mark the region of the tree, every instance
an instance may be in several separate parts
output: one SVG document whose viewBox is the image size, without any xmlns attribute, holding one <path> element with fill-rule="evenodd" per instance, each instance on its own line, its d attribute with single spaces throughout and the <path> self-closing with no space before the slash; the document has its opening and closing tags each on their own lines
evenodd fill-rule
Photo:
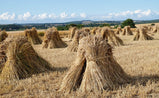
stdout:
<svg viewBox="0 0 159 98">
<path fill-rule="evenodd" d="M 153 24 L 152 22 L 151 26 L 155 26 L 154 22 Z"/>
<path fill-rule="evenodd" d="M 77 28 L 81 28 L 85 26 L 83 24 L 79 24 L 78 23 Z"/>
<path fill-rule="evenodd" d="M 74 27 L 78 26 L 75 24 L 70 24 L 66 25 L 66 28 Z"/>
<path fill-rule="evenodd" d="M 57 26 L 57 30 L 68 30 L 69 28 L 65 26 Z"/>
<path fill-rule="evenodd" d="M 128 19 L 124 21 L 123 21 L 121 26 L 122 28 L 126 26 L 130 26 L 131 28 L 135 28 L 136 27 L 134 21 L 132 19 Z"/>
<path fill-rule="evenodd" d="M 114 29 L 116 29 L 120 26 L 118 25 L 116 25 L 115 24 Z"/>
<path fill-rule="evenodd" d="M 105 23 L 98 26 L 102 27 L 106 26 L 110 27 L 110 24 L 107 24 Z"/>
</svg>

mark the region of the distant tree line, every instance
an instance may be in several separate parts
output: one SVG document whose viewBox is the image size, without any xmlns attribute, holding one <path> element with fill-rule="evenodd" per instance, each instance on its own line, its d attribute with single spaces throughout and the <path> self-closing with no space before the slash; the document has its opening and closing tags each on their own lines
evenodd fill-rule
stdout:
<svg viewBox="0 0 159 98">
<path fill-rule="evenodd" d="M 32 28 L 33 27 L 37 28 L 38 29 L 46 29 L 53 26 L 57 27 L 58 30 L 67 30 L 71 27 L 75 27 L 79 28 L 86 27 L 102 27 L 107 26 L 111 27 L 109 26 L 114 26 L 114 28 L 118 28 L 116 27 L 121 26 L 122 28 L 129 25 L 131 28 L 135 28 L 135 24 L 133 20 L 132 19 L 128 19 L 126 20 L 121 23 L 99 23 L 83 24 L 72 24 L 74 23 L 68 24 L 63 24 L 65 23 L 61 24 L 45 23 L 47 24 L 43 23 L 45 24 L 12 24 L 4 25 L 0 25 L 0 29 L 2 30 L 11 31 L 23 30 Z"/>
<path fill-rule="evenodd" d="M 30 28 L 34 27 L 38 29 L 47 29 L 48 27 L 44 25 L 46 24 L 34 25 L 27 25 L 13 24 L 9 24 L 7 25 L 0 25 L 0 29 L 2 30 L 11 31 L 23 30 L 28 29 L 32 29 Z"/>
<path fill-rule="evenodd" d="M 115 25 L 113 24 L 109 24 L 103 23 L 99 24 L 98 22 L 98 24 L 94 23 L 95 24 L 91 23 L 93 24 L 84 24 L 86 25 L 82 24 L 68 24 L 64 25 L 66 24 L 60 25 L 56 25 L 58 26 L 46 24 L 34 24 L 28 25 L 30 24 L 26 25 L 16 24 L 0 25 L 0 29 L 2 30 L 11 31 L 23 30 L 28 29 L 32 29 L 30 28 L 34 27 L 38 29 L 46 29 L 53 26 L 57 27 L 58 30 L 67 30 L 71 27 L 75 27 L 79 28 L 86 27 L 95 27 L 100 26 L 98 27 L 108 26 Z"/>
<path fill-rule="evenodd" d="M 0 25 L 0 29 L 3 30 L 11 31 L 12 30 L 18 30 L 23 29 L 23 26 L 14 24 L 10 24 L 6 25 Z"/>
</svg>

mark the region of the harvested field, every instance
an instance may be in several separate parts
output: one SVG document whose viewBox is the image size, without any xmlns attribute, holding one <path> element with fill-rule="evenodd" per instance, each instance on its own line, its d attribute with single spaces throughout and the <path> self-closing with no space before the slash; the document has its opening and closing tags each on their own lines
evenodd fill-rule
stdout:
<svg viewBox="0 0 159 98">
<path fill-rule="evenodd" d="M 151 36 L 155 39 L 154 40 L 138 41 L 133 41 L 133 35 L 129 36 L 125 36 L 119 35 L 119 37 L 123 40 L 124 44 L 124 46 L 117 46 L 119 47 L 114 46 L 112 49 L 113 55 L 115 59 L 127 74 L 131 76 L 133 79 L 132 83 L 127 84 L 119 87 L 120 88 L 115 88 L 112 90 L 106 90 L 101 93 L 102 92 L 95 92 L 84 94 L 80 94 L 77 92 L 72 92 L 66 95 L 63 93 L 59 92 L 60 86 L 64 77 L 70 68 L 74 63 L 77 53 L 75 52 L 64 52 L 65 48 L 46 49 L 42 49 L 42 44 L 37 45 L 33 45 L 33 47 L 38 54 L 40 56 L 50 63 L 52 67 L 55 67 L 54 71 L 51 71 L 38 74 L 32 76 L 25 79 L 10 81 L 4 82 L 6 81 L 0 81 L 0 97 L 4 98 L 25 97 L 56 97 L 60 98 L 67 97 L 91 97 L 89 98 L 96 97 L 113 97 L 118 98 L 118 97 L 122 98 L 127 97 L 153 97 L 159 97 L 159 42 L 159 34 L 155 34 Z M 70 43 L 69 39 L 65 37 L 61 39 L 69 45 Z M 61 37 L 63 33 L 62 33 L 59 32 Z"/>
</svg>

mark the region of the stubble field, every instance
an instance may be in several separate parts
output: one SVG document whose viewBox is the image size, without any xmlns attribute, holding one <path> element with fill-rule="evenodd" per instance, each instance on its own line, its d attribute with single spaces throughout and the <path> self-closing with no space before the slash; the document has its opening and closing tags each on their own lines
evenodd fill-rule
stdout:
<svg viewBox="0 0 159 98">
<path fill-rule="evenodd" d="M 125 72 L 129 75 L 134 78 L 133 82 L 129 84 L 126 84 L 118 88 L 113 90 L 105 91 L 102 93 L 97 92 L 95 93 L 90 93 L 85 95 L 77 92 L 73 92 L 67 95 L 64 94 L 58 91 L 60 87 L 63 78 L 71 66 L 73 66 L 74 62 L 76 58 L 76 52 L 67 52 L 66 54 L 65 48 L 47 49 L 42 49 L 42 45 L 33 45 L 33 46 L 35 50 L 39 55 L 50 63 L 54 69 L 53 71 L 38 74 L 28 78 L 16 81 L 8 81 L 6 82 L 0 81 L 0 97 L 5 98 L 23 97 L 26 98 L 63 98 L 65 97 L 70 98 L 70 97 L 74 98 L 78 96 L 79 97 L 84 97 L 93 98 L 100 97 L 98 98 L 105 97 L 118 97 L 122 98 L 127 97 L 125 98 L 132 97 L 141 97 L 143 98 L 148 97 L 152 98 L 155 97 L 159 97 L 159 34 L 153 34 L 152 36 L 156 39 L 149 41 L 132 41 L 133 37 L 134 36 L 119 36 L 124 42 L 125 46 L 113 47 L 113 53 L 114 57 L 121 66 Z M 60 33 L 63 38 L 64 41 L 69 45 L 70 42 L 68 38 L 64 37 L 68 35 L 68 31 L 64 32 Z M 19 35 L 16 31 L 15 35 L 10 32 L 10 36 L 19 36 Z"/>
</svg>

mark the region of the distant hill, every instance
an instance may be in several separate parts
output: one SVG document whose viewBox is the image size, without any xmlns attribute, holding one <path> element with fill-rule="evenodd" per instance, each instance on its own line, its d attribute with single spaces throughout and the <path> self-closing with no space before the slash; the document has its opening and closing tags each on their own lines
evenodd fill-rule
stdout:
<svg viewBox="0 0 159 98">
<path fill-rule="evenodd" d="M 125 20 L 117 21 L 95 21 L 87 20 L 83 20 L 81 21 L 77 21 L 67 22 L 63 24 L 94 24 L 94 23 L 98 24 L 99 22 L 99 24 L 103 23 L 114 24 L 119 24 L 123 22 Z M 153 23 L 159 23 L 159 19 L 154 19 L 156 20 L 134 20 L 135 23 L 138 24 Z"/>
<path fill-rule="evenodd" d="M 135 23 L 138 24 L 139 24 L 152 23 L 159 23 L 159 19 L 154 19 L 156 20 L 135 20 Z"/>
<path fill-rule="evenodd" d="M 66 24 L 95 24 L 108 23 L 112 23 L 119 24 L 123 21 L 99 21 L 85 20 L 81 20 L 83 21 L 78 21 L 66 22 Z"/>
<path fill-rule="evenodd" d="M 81 21 L 76 21 L 61 23 L 35 23 L 19 24 L 0 24 L 0 29 L 4 30 L 4 29 L 8 31 L 10 31 L 15 30 L 13 31 L 20 30 L 24 30 L 28 28 L 29 29 L 33 27 L 36 27 L 38 29 L 46 29 L 50 27 L 55 26 L 61 29 L 58 30 L 66 30 L 68 29 L 67 25 L 72 24 L 81 25 L 85 27 L 94 27 L 99 26 L 103 24 L 109 24 L 110 26 L 119 25 L 125 20 L 117 21 L 97 21 L 87 20 L 83 20 Z M 134 20 L 135 24 L 139 24 L 152 23 L 159 23 L 159 19 L 154 19 L 156 20 Z"/>
</svg>

